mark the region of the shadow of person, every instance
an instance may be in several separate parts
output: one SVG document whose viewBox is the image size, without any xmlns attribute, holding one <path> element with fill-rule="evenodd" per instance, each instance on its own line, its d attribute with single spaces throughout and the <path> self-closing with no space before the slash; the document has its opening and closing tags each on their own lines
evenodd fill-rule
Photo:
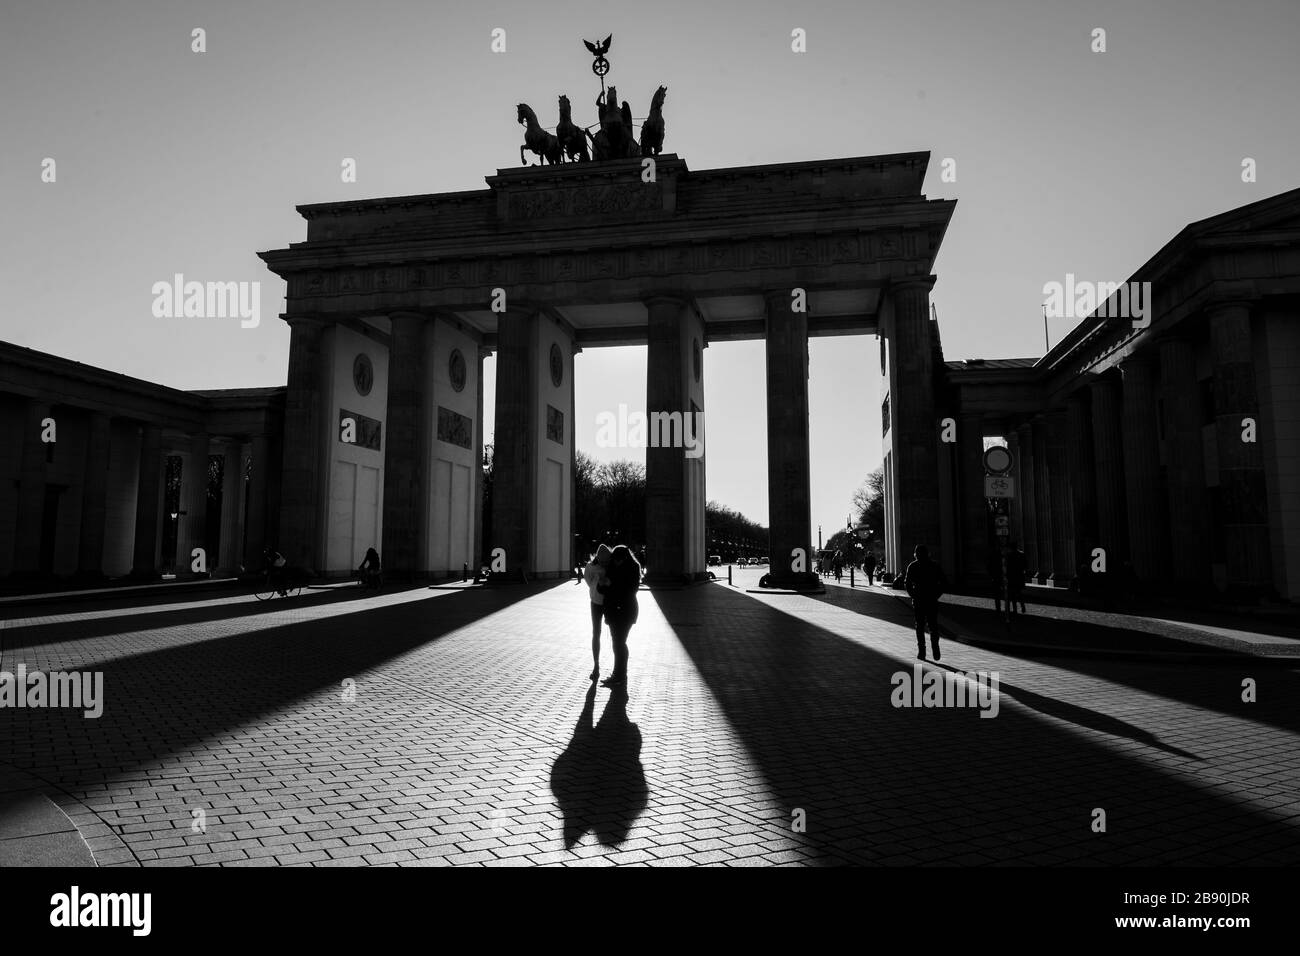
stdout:
<svg viewBox="0 0 1300 956">
<path fill-rule="evenodd" d="M 601 845 L 614 847 L 625 841 L 632 826 L 648 803 L 648 788 L 640 758 L 642 739 L 640 730 L 627 716 L 628 695 L 621 688 L 612 693 L 598 722 L 593 723 L 597 687 L 593 685 L 587 693 L 584 706 L 568 745 L 552 766 L 550 785 L 564 819 L 564 842 L 566 850 L 572 848 L 585 832 L 592 831 Z"/>
<path fill-rule="evenodd" d="M 1115 717 L 1058 699 L 1035 693 L 1002 681 L 998 690 L 1026 707 L 1081 727 L 1144 744 L 1185 759 L 1200 762 L 1205 759 L 1196 754 L 1164 742 L 1151 732 Z M 967 673 L 957 668 L 937 662 L 934 666 L 956 673 Z"/>
</svg>

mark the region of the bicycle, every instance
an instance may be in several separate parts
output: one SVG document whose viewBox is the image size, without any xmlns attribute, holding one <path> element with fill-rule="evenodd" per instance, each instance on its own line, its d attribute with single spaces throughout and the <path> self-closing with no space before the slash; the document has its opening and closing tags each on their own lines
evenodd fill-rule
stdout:
<svg viewBox="0 0 1300 956">
<path fill-rule="evenodd" d="M 383 575 L 381 570 L 375 569 L 368 569 L 364 571 L 359 570 L 354 572 L 353 576 L 359 579 L 361 589 L 367 591 L 372 590 L 377 592 L 381 590 L 383 586 Z"/>
<path fill-rule="evenodd" d="M 265 601 L 277 596 L 283 597 L 296 596 L 303 588 L 303 574 L 298 570 L 287 566 L 279 569 L 266 568 L 257 573 L 254 585 L 254 594 L 257 600 Z M 280 573 L 273 576 L 273 570 Z"/>
</svg>

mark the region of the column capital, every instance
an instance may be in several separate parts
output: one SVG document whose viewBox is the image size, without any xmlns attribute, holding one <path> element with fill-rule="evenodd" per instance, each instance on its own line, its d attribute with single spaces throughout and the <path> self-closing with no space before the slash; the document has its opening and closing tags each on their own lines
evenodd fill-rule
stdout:
<svg viewBox="0 0 1300 956">
<path fill-rule="evenodd" d="M 1158 357 L 1135 353 L 1122 360 L 1118 366 L 1123 379 L 1127 381 L 1134 380 L 1146 382 L 1155 378 L 1158 365 Z"/>
<path fill-rule="evenodd" d="M 1249 314 L 1254 304 L 1258 300 L 1251 297 L 1242 296 L 1240 297 L 1228 297 L 1216 298 L 1207 303 L 1204 308 L 1206 316 L 1212 320 L 1225 313 L 1243 311 Z"/>
<path fill-rule="evenodd" d="M 937 276 L 931 275 L 911 276 L 896 278 L 890 281 L 889 288 L 890 292 L 913 291 L 923 291 L 927 293 L 932 290 L 937 280 Z"/>
<path fill-rule="evenodd" d="M 323 331 L 327 323 L 317 315 L 309 314 L 282 313 L 280 318 L 293 329 L 302 329 L 306 331 Z"/>
<path fill-rule="evenodd" d="M 792 306 L 791 296 L 792 290 L 799 287 L 791 286 L 789 287 L 774 289 L 764 289 L 761 294 L 769 311 L 770 311 L 774 302 L 781 303 L 787 310 Z"/>
<path fill-rule="evenodd" d="M 645 297 L 642 301 L 648 310 L 663 306 L 680 308 L 684 308 L 688 302 L 687 296 L 678 294 L 657 292 Z"/>
</svg>

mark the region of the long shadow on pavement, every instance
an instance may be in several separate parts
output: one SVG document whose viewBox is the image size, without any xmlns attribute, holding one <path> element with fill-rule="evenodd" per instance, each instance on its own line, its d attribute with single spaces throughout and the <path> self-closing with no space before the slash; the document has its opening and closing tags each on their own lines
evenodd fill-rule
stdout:
<svg viewBox="0 0 1300 956">
<path fill-rule="evenodd" d="M 1136 641 L 1149 650 L 1153 640 L 1161 641 L 1160 647 L 1180 654 L 1176 659 L 1161 659 L 1155 654 L 1142 659 L 1073 654 L 1065 650 L 1047 652 L 1012 642 L 989 643 L 984 636 L 1004 634 L 1005 626 L 993 609 L 946 605 L 940 608 L 940 628 L 948 635 L 1008 657 L 1024 660 L 1048 659 L 1053 667 L 1131 687 L 1142 692 L 1300 734 L 1300 711 L 1293 704 L 1300 696 L 1300 661 L 1277 661 L 1219 651 L 1188 656 L 1186 644 L 1104 625 L 1044 618 L 1032 614 L 1019 623 L 1020 628 L 1050 628 L 1052 633 L 1036 643 L 1074 643 L 1084 647 L 1121 648 Z M 911 626 L 911 610 L 894 596 L 839 590 L 818 599 L 871 618 L 882 619 Z M 1243 702 L 1241 679 L 1248 677 L 1256 680 L 1256 701 Z"/>
<path fill-rule="evenodd" d="M 122 599 L 113 602 L 73 603 L 61 608 L 29 608 L 20 613 L 8 608 L 4 617 L 9 621 L 37 618 L 38 623 L 17 625 L 7 624 L 0 628 L 0 652 L 51 644 L 182 626 L 199 626 L 216 621 L 270 614 L 301 607 L 312 607 L 367 599 L 376 596 L 358 587 L 305 590 L 296 595 L 264 601 L 253 599 L 248 591 L 235 591 L 216 599 L 204 595 L 198 606 L 177 606 L 177 596 L 134 604 Z M 68 615 L 83 616 L 75 621 L 46 619 Z"/>
<path fill-rule="evenodd" d="M 703 621 L 705 627 L 674 626 L 674 632 L 758 765 L 774 794 L 788 809 L 806 811 L 806 839 L 822 862 L 977 864 L 1208 865 L 1300 862 L 1300 830 L 1174 770 L 1194 775 L 1204 766 L 1155 748 L 1146 756 L 1128 740 L 1111 747 L 1090 734 L 1053 725 L 1021 707 L 1004 706 L 995 720 L 982 718 L 976 709 L 893 707 L 891 675 L 911 670 L 912 634 L 898 630 L 901 660 L 723 587 L 655 594 L 669 624 Z M 1107 810 L 1109 832 L 1091 832 L 1093 809 Z"/>
<path fill-rule="evenodd" d="M 104 674 L 104 712 L 98 719 L 84 719 L 81 709 L 6 709 L 0 724 L 0 757 L 68 791 L 92 789 L 112 778 L 200 748 L 209 737 L 233 731 L 327 688 L 340 689 L 344 681 L 534 595 L 540 589 L 523 585 L 489 591 L 430 592 L 427 599 L 372 606 L 356 600 L 338 615 L 281 625 L 98 661 L 94 666 Z M 231 767 L 198 767 L 199 773 L 231 772 Z M 412 711 L 423 701 L 411 700 Z"/>
<path fill-rule="evenodd" d="M 592 831 L 603 846 L 616 847 L 625 841 L 631 828 L 648 804 L 648 788 L 641 760 L 642 735 L 637 725 L 630 722 L 627 713 L 628 696 L 625 690 L 617 690 L 611 694 L 599 721 L 593 724 L 594 708 L 597 690 L 593 682 L 570 742 L 552 766 L 550 786 L 564 817 L 564 845 L 571 849 L 586 831 Z"/>
</svg>

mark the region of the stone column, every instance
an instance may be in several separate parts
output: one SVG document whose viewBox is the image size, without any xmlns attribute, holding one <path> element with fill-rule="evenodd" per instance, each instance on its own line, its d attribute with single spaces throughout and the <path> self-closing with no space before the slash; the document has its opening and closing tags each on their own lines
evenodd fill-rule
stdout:
<svg viewBox="0 0 1300 956">
<path fill-rule="evenodd" d="M 1037 534 L 1037 509 L 1035 471 L 1032 430 L 1029 425 L 1021 425 L 1016 429 L 1019 451 L 1016 468 L 1017 482 L 1016 492 L 1022 522 L 1019 543 L 1025 555 L 1027 574 L 1036 576 L 1039 564 Z"/>
<path fill-rule="evenodd" d="M 794 312 L 789 289 L 767 293 L 766 343 L 767 448 L 769 497 L 769 548 L 772 585 L 779 587 L 819 588 L 817 574 L 811 570 L 814 553 L 811 536 L 811 504 L 809 446 L 807 314 Z M 791 566 L 797 548 L 804 554 L 804 571 L 798 574 Z"/>
<path fill-rule="evenodd" d="M 1211 541 L 1208 525 L 1203 450 L 1194 350 L 1190 342 L 1179 339 L 1169 339 L 1160 344 L 1161 378 L 1163 382 L 1171 549 L 1171 569 L 1173 579 L 1187 587 L 1203 584 L 1209 580 L 1209 552 Z"/>
<path fill-rule="evenodd" d="M 649 570 L 647 581 L 654 583 L 681 580 L 686 570 L 686 557 L 683 550 L 686 519 L 685 456 L 682 447 L 654 447 L 652 441 L 646 451 L 646 529 Z M 689 413 L 685 397 L 685 370 L 682 365 L 681 331 L 683 299 L 658 295 L 646 301 L 648 313 L 647 343 L 647 389 L 646 414 L 653 424 L 655 413 Z M 771 439 L 771 418 L 769 414 L 769 443 Z"/>
<path fill-rule="evenodd" d="M 1122 437 L 1120 422 L 1120 390 L 1117 382 L 1109 377 L 1091 382 L 1091 423 L 1097 508 L 1097 544 L 1105 550 L 1109 570 L 1116 570 L 1113 563 L 1130 556 L 1125 514 L 1125 482 Z"/>
<path fill-rule="evenodd" d="M 79 575 L 90 578 L 103 577 L 103 561 L 111 437 L 111 416 L 101 412 L 91 412 L 88 417 L 88 436 L 83 484 L 78 569 Z"/>
<path fill-rule="evenodd" d="M 1014 483 L 1013 496 L 1008 502 L 1008 512 L 1010 519 L 1010 540 L 1018 544 L 1023 541 L 1023 501 L 1020 471 L 1022 457 L 1019 436 L 1014 428 L 1009 428 L 1004 425 L 1002 429 L 1008 450 L 1012 458 L 1013 465 L 1010 475 Z"/>
<path fill-rule="evenodd" d="M 470 561 L 470 571 L 476 580 L 484 558 L 484 508 L 483 504 L 484 484 L 483 466 L 485 426 L 484 411 L 484 384 L 483 380 L 484 360 L 490 352 L 480 345 L 477 349 L 477 374 L 476 383 L 477 389 L 475 423 L 476 433 L 476 462 L 473 474 L 474 511 L 473 534 L 473 548 Z"/>
<path fill-rule="evenodd" d="M 1250 305 L 1246 302 L 1215 303 L 1208 311 L 1214 360 L 1214 397 L 1219 474 L 1226 545 L 1227 582 L 1230 588 L 1258 593 L 1269 586 L 1272 580 L 1267 497 L 1263 458 L 1259 441 L 1259 407 L 1253 359 Z M 1243 441 L 1250 422 L 1253 441 Z"/>
<path fill-rule="evenodd" d="M 898 546 L 905 567 L 916 544 L 928 543 L 934 558 L 940 535 L 937 454 L 938 428 L 935 413 L 929 297 L 935 278 L 928 277 L 896 281 L 889 290 L 893 305 L 893 334 L 890 390 L 893 422 L 897 434 L 893 437 L 895 501 L 898 512 L 897 532 Z"/>
<path fill-rule="evenodd" d="M 244 564 L 247 569 L 257 570 L 263 567 L 262 553 L 267 546 L 267 505 L 269 469 L 271 463 L 269 459 L 269 438 L 262 433 L 251 436 L 250 447 L 251 467 L 250 467 L 244 550 Z"/>
<path fill-rule="evenodd" d="M 537 425 L 535 419 L 535 369 L 537 364 L 534 331 L 535 317 L 527 311 L 511 310 L 498 315 L 496 384 L 491 535 L 489 550 L 504 549 L 507 577 L 513 577 L 530 568 L 534 493 L 533 462 Z"/>
<path fill-rule="evenodd" d="M 1089 569 L 1093 549 L 1097 546 L 1095 464 L 1092 443 L 1092 427 L 1086 393 L 1077 391 L 1067 399 L 1066 416 L 1066 467 L 1069 478 L 1074 565 L 1076 575 L 1084 573 Z"/>
<path fill-rule="evenodd" d="M 314 571 L 321 563 L 320 540 L 323 432 L 332 427 L 325 419 L 322 354 L 322 325 L 313 319 L 290 316 L 291 336 L 284 422 L 282 481 L 278 541 L 271 542 L 290 564 Z"/>
<path fill-rule="evenodd" d="M 1035 476 L 1036 525 L 1037 533 L 1037 583 L 1041 585 L 1050 584 L 1054 569 L 1053 526 L 1052 493 L 1054 480 L 1048 465 L 1048 428 L 1045 421 L 1037 420 L 1032 424 Z"/>
<path fill-rule="evenodd" d="M 987 500 L 984 495 L 982 420 L 978 414 L 963 413 L 958 423 L 959 466 L 958 471 L 960 486 L 958 499 L 961 507 L 961 559 L 959 563 L 965 584 L 985 585 L 991 581 L 990 564 L 991 555 L 988 547 L 989 521 Z"/>
<path fill-rule="evenodd" d="M 425 410 L 425 317 L 412 313 L 396 313 L 391 316 L 391 335 L 389 351 L 387 410 L 384 440 L 383 513 L 381 558 L 386 573 L 391 570 L 396 578 L 408 580 L 428 569 L 421 567 L 422 542 L 425 526 L 425 444 L 428 431 Z"/>
<path fill-rule="evenodd" d="M 1045 455 L 1050 487 L 1050 520 L 1052 563 L 1052 584 L 1057 587 L 1070 585 L 1075 575 L 1074 554 L 1074 535 L 1070 499 L 1069 475 L 1067 469 L 1067 424 L 1065 412 L 1053 411 L 1048 414 Z"/>
<path fill-rule="evenodd" d="M 150 423 L 142 425 L 137 488 L 134 553 L 132 576 L 152 578 L 156 573 L 163 472 L 161 427 Z"/>
<path fill-rule="evenodd" d="M 23 414 L 22 449 L 19 475 L 18 506 L 16 520 L 13 571 L 34 573 L 40 570 L 46 487 L 46 474 L 48 447 L 42 440 L 44 429 L 42 422 L 52 417 L 52 406 L 30 398 L 24 404 Z"/>
<path fill-rule="evenodd" d="M 241 442 L 228 442 L 222 447 L 223 461 L 221 496 L 221 520 L 218 556 L 219 568 L 224 573 L 236 572 L 240 563 L 242 540 L 242 528 L 241 513 L 243 482 L 242 468 L 243 460 Z"/>
<path fill-rule="evenodd" d="M 1130 559 L 1137 577 L 1144 582 L 1153 582 L 1168 578 L 1167 504 L 1161 490 L 1155 368 L 1148 360 L 1134 355 L 1121 364 L 1122 394 L 1123 470 Z"/>
<path fill-rule="evenodd" d="M 185 512 L 180 518 L 178 527 L 177 570 L 183 572 L 191 571 L 193 559 L 192 553 L 195 548 L 205 549 L 205 565 L 210 572 L 212 555 L 206 553 L 207 544 L 206 539 L 209 437 L 207 433 L 201 432 L 191 436 L 182 474 L 181 507 Z"/>
</svg>

